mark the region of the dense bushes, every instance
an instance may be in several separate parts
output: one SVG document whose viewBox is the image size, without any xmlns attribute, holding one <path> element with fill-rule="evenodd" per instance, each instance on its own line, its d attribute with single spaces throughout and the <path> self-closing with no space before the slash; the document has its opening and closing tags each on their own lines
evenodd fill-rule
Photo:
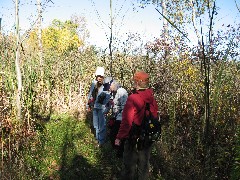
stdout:
<svg viewBox="0 0 240 180">
<path fill-rule="evenodd" d="M 209 56 L 210 84 L 209 104 L 210 112 L 209 122 L 206 121 L 206 94 L 205 89 L 206 85 L 202 54 L 190 48 L 184 52 L 175 52 L 170 54 L 164 60 L 160 51 L 152 53 L 151 49 L 146 49 L 140 45 L 138 50 L 129 48 L 123 53 L 119 52 L 113 54 L 113 63 L 106 52 L 101 52 L 94 47 L 83 47 L 81 51 L 76 49 L 58 54 L 51 51 L 44 53 L 44 60 L 43 69 L 40 69 L 39 57 L 25 44 L 21 53 L 21 67 L 23 75 L 23 92 L 22 96 L 23 118 L 21 122 L 15 121 L 15 106 L 16 82 L 14 67 L 14 47 L 12 38 L 2 35 L 0 46 L 1 59 L 0 70 L 1 120 L 1 173 L 6 177 L 10 177 L 11 173 L 5 170 L 9 169 L 12 173 L 20 170 L 20 174 L 28 171 L 24 165 L 25 160 L 34 167 L 38 164 L 40 169 L 35 169 L 34 173 L 39 175 L 46 171 L 40 168 L 41 161 L 35 153 L 33 160 L 21 153 L 34 153 L 37 144 L 44 136 L 43 123 L 54 123 L 51 118 L 52 114 L 65 112 L 74 115 L 83 121 L 85 117 L 85 102 L 88 89 L 93 78 L 93 74 L 97 66 L 105 66 L 107 75 L 111 74 L 123 84 L 127 89 L 131 89 L 131 78 L 136 69 L 143 69 L 151 75 L 151 85 L 154 89 L 159 104 L 163 127 L 162 141 L 157 144 L 155 154 L 152 160 L 153 172 L 166 179 L 239 179 L 239 132 L 240 114 L 239 110 L 240 104 L 240 82 L 239 61 L 234 60 L 238 54 L 230 58 L 220 58 L 219 54 L 215 52 Z M 60 139 L 67 132 L 60 132 L 56 129 Z M 172 47 L 172 49 L 181 49 L 181 47 Z M 72 136 L 69 131 L 66 136 Z M 149 53 L 143 53 L 145 49 Z M 55 133 L 54 138 L 58 138 Z"/>
</svg>

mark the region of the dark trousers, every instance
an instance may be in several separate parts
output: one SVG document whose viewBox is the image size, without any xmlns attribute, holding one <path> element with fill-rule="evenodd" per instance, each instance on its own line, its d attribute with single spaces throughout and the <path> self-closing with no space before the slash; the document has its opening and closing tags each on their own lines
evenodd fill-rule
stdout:
<svg viewBox="0 0 240 180">
<path fill-rule="evenodd" d="M 121 122 L 120 120 L 116 120 L 113 125 L 113 126 L 110 131 L 110 140 L 113 148 L 116 149 L 116 154 L 118 158 L 122 158 L 124 149 L 124 143 L 121 143 L 120 146 L 116 146 L 115 144 L 115 140 L 118 133 L 118 131 L 120 127 Z"/>
<path fill-rule="evenodd" d="M 144 146 L 142 150 L 138 150 L 136 146 L 137 145 L 130 144 L 132 143 L 128 140 L 126 140 L 124 146 L 123 160 L 123 164 L 124 168 L 122 174 L 122 180 L 131 180 L 135 179 L 142 180 L 147 180 L 149 175 L 149 161 L 152 148 L 152 145 L 150 145 Z"/>
</svg>

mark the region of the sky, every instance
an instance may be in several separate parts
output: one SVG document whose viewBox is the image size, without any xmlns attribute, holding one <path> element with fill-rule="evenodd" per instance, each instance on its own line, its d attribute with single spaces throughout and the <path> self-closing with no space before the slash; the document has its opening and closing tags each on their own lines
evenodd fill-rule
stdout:
<svg viewBox="0 0 240 180">
<path fill-rule="evenodd" d="M 110 0 L 49 0 L 43 14 L 43 28 L 49 25 L 53 19 L 58 19 L 62 21 L 69 20 L 72 15 L 75 14 L 86 18 L 87 22 L 87 27 L 90 33 L 90 37 L 88 40 L 89 44 L 101 47 L 108 47 L 108 38 L 110 34 L 110 30 L 109 26 L 110 22 Z M 112 0 L 113 14 L 114 20 L 113 33 L 114 37 L 117 37 L 122 40 L 127 40 L 127 33 L 139 33 L 143 41 L 153 40 L 155 36 L 158 37 L 162 29 L 162 18 L 159 13 L 155 10 L 155 6 L 150 4 L 143 8 L 139 7 L 142 6 L 135 0 Z M 240 23 L 240 13 L 237 8 L 235 2 L 237 3 L 240 9 L 240 0 L 216 0 L 216 4 L 220 9 L 218 14 L 214 20 L 217 28 L 224 28 L 223 24 L 229 24 Z M 20 18 L 20 27 L 23 32 L 30 28 L 37 17 L 37 11 L 36 0 L 20 0 L 19 12 Z M 0 0 L 0 18 L 2 18 L 2 22 L 1 24 L 3 32 L 7 33 L 14 31 L 15 15 L 15 4 L 14 0 Z M 196 40 L 196 36 L 191 32 L 193 27 L 189 26 L 189 38 L 194 43 Z M 46 2 L 46 0 L 42 0 L 42 2 Z"/>
</svg>

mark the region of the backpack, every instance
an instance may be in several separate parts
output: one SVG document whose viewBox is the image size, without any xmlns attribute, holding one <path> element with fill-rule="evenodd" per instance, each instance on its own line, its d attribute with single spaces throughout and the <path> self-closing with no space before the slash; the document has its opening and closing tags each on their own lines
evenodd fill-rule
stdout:
<svg viewBox="0 0 240 180">
<path fill-rule="evenodd" d="M 146 139 L 151 142 L 154 142 L 159 140 L 161 136 L 161 125 L 159 119 L 160 118 L 154 118 L 150 110 L 150 104 L 148 103 L 146 103 L 145 113 L 144 114 L 144 118 L 142 122 L 142 130 L 141 135 Z M 147 117 L 146 112 L 147 110 L 149 113 L 149 115 Z"/>
<path fill-rule="evenodd" d="M 144 117 L 140 126 L 135 124 L 133 121 L 132 127 L 130 133 L 130 140 L 133 145 L 137 145 L 138 150 L 141 150 L 145 146 L 151 145 L 152 143 L 157 141 L 160 139 L 161 135 L 161 124 L 159 120 L 159 118 L 154 118 L 150 110 L 150 104 L 148 103 L 146 103 L 145 111 L 144 113 Z M 145 112 L 149 111 L 148 112 L 148 113 Z"/>
</svg>

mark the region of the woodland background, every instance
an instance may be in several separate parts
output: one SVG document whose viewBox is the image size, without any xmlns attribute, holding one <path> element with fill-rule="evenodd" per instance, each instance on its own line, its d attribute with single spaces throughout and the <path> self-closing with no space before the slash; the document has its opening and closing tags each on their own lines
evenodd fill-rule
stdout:
<svg viewBox="0 0 240 180">
<path fill-rule="evenodd" d="M 36 25 L 24 34 L 19 34 L 18 13 L 18 6 L 16 6 L 16 32 L 9 34 L 0 33 L 0 128 L 1 155 L 0 174 L 1 179 L 114 179 L 113 174 L 119 171 L 119 159 L 114 160 L 110 147 L 100 150 L 93 147 L 91 141 L 92 135 L 89 129 L 91 120 L 90 115 L 85 111 L 86 98 L 96 67 L 103 66 L 106 70 L 106 75 L 116 77 L 126 89 L 131 90 L 131 78 L 136 70 L 144 70 L 150 74 L 151 86 L 154 90 L 161 111 L 162 133 L 161 141 L 155 144 L 151 161 L 151 179 L 240 179 L 240 110 L 240 57 L 239 52 L 240 24 L 230 24 L 223 30 L 213 33 L 212 29 L 214 26 L 213 17 L 217 16 L 217 5 L 212 0 L 180 1 L 154 1 L 140 1 L 146 6 L 150 3 L 154 3 L 161 10 L 158 15 L 164 18 L 163 30 L 154 41 L 143 44 L 140 37 L 136 34 L 130 34 L 126 42 L 120 44 L 112 32 L 112 25 L 109 32 L 109 48 L 103 49 L 84 43 L 88 35 L 85 18 L 73 15 L 71 19 L 64 22 L 56 19 L 47 28 L 41 28 L 41 12 L 42 4 L 38 0 L 39 14 Z M 196 35 L 200 41 L 193 48 L 188 45 L 187 33 L 184 28 L 186 23 L 193 23 L 201 20 L 206 13 L 209 18 L 208 32 L 205 36 L 196 26 Z M 109 23 L 113 25 L 112 16 Z"/>
</svg>

